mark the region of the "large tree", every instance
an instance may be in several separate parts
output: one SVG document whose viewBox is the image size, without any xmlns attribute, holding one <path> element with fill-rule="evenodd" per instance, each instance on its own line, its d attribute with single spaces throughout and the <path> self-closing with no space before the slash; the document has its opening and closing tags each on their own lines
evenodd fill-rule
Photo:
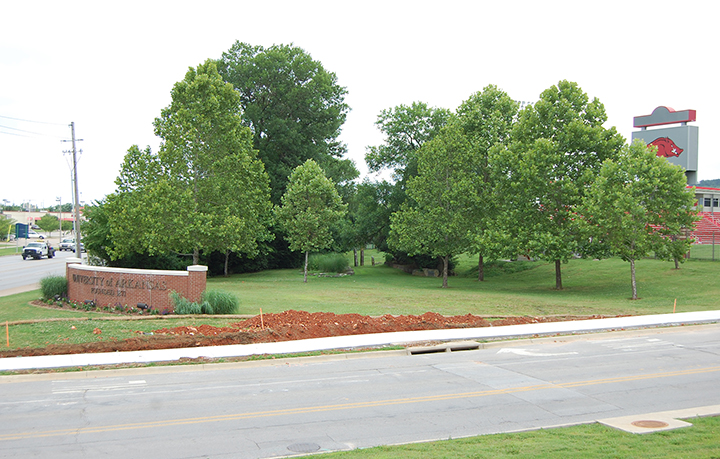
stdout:
<svg viewBox="0 0 720 459">
<path fill-rule="evenodd" d="M 474 155 L 477 159 L 476 174 L 476 201 L 473 206 L 475 220 L 472 231 L 473 248 L 478 254 L 478 280 L 484 280 L 484 259 L 486 255 L 498 253 L 493 248 L 497 243 L 494 230 L 497 210 L 497 202 L 503 198 L 495 194 L 496 190 L 492 178 L 490 159 L 490 151 L 495 145 L 507 143 L 518 109 L 518 104 L 495 85 L 490 85 L 463 102 L 457 110 L 458 123 L 469 142 Z"/>
<path fill-rule="evenodd" d="M 304 282 L 307 282 L 308 257 L 310 252 L 324 249 L 332 246 L 333 240 L 331 228 L 340 221 L 346 212 L 347 205 L 343 204 L 333 182 L 325 176 L 319 165 L 309 158 L 305 163 L 299 166 L 292 172 L 287 189 L 281 200 L 281 206 L 276 208 L 277 221 L 284 228 L 292 251 L 303 251 L 305 255 L 304 270 Z"/>
<path fill-rule="evenodd" d="M 517 252 L 521 254 L 555 263 L 555 289 L 562 289 L 561 263 L 582 252 L 585 242 L 584 236 L 578 228 L 577 209 L 595 178 L 603 161 L 616 155 L 625 141 L 613 128 L 607 129 L 602 126 L 607 118 L 603 104 L 597 99 L 590 100 L 576 83 L 561 80 L 557 85 L 545 90 L 535 104 L 525 108 L 514 125 L 509 148 L 494 148 L 492 160 L 497 179 L 497 190 L 501 194 L 503 209 L 499 220 L 509 241 L 513 241 Z"/>
<path fill-rule="evenodd" d="M 243 123 L 252 129 L 254 143 L 269 175 L 273 202 L 279 203 L 287 185 L 288 178 L 292 170 L 312 158 L 337 184 L 354 179 L 359 175 L 352 161 L 341 158 L 347 148 L 337 139 L 350 107 L 344 102 L 347 90 L 338 84 L 336 75 L 328 71 L 301 48 L 290 45 L 274 45 L 268 48 L 253 46 L 238 41 L 218 60 L 218 68 L 223 78 L 234 86 L 240 96 Z"/>
<path fill-rule="evenodd" d="M 670 252 L 678 248 L 682 254 L 689 250 L 691 240 L 675 238 L 687 228 L 691 228 L 696 220 L 696 213 L 693 209 L 695 201 L 693 190 L 688 190 L 685 174 L 681 167 L 672 165 L 664 158 L 656 156 L 656 147 L 648 149 L 643 141 L 637 140 L 631 145 L 625 146 L 615 160 L 609 159 L 604 162 L 596 180 L 592 185 L 580 211 L 584 221 L 590 226 L 590 234 L 610 247 L 613 254 L 630 263 L 631 273 L 632 299 L 638 299 L 635 269 L 635 261 L 651 252 Z"/>
<path fill-rule="evenodd" d="M 406 202 L 399 211 L 391 215 L 391 226 L 390 245 L 411 255 L 423 254 L 441 258 L 443 265 L 443 288 L 448 288 L 448 267 L 450 258 L 467 250 L 471 244 L 471 233 L 475 222 L 473 217 L 474 207 L 477 201 L 477 172 L 479 165 L 479 158 L 459 125 L 451 123 L 442 130 L 440 134 L 423 145 L 417 152 L 418 164 L 418 175 L 408 180 L 408 191 L 412 204 Z"/>
<path fill-rule="evenodd" d="M 393 108 L 382 110 L 375 123 L 384 136 L 384 141 L 380 146 L 367 146 L 365 159 L 370 172 L 378 172 L 386 170 L 392 171 L 392 181 L 369 182 L 362 188 L 357 188 L 360 195 L 362 212 L 374 216 L 374 221 L 361 217 L 364 222 L 374 225 L 378 230 L 374 233 L 369 226 L 365 224 L 365 233 L 373 234 L 380 237 L 373 238 L 376 245 L 383 250 L 387 250 L 387 238 L 390 226 L 390 215 L 398 210 L 407 199 L 406 189 L 408 180 L 418 174 L 418 163 L 417 152 L 422 145 L 435 137 L 448 122 L 452 114 L 449 110 L 430 106 L 423 102 L 414 102 L 409 105 L 399 105 Z M 401 251 L 396 251 L 393 256 L 404 259 L 407 254 Z M 371 194 L 377 195 L 376 204 L 366 197 Z"/>
<path fill-rule="evenodd" d="M 108 252 L 113 259 L 137 252 L 144 252 L 150 255 L 168 252 L 191 252 L 194 263 L 198 263 L 200 251 L 230 251 L 253 255 L 258 252 L 258 242 L 272 237 L 266 228 L 272 216 L 267 175 L 252 146 L 252 132 L 241 123 L 238 93 L 219 76 L 214 61 L 208 61 L 194 69 L 189 69 L 184 79 L 173 86 L 171 103 L 155 121 L 155 133 L 163 140 L 157 156 L 148 148 L 143 151 L 134 146 L 129 149 L 117 180 L 118 192 L 108 197 L 105 205 L 110 215 L 112 246 Z"/>
<path fill-rule="evenodd" d="M 371 146 L 367 147 L 365 159 L 370 171 L 375 172 L 385 169 L 392 170 L 394 181 L 399 182 L 404 182 L 411 177 L 417 175 L 417 152 L 422 145 L 436 136 L 447 123 L 452 115 L 448 109 L 430 107 L 424 102 L 414 102 L 410 105 L 400 105 L 393 108 L 383 110 L 378 116 L 375 124 L 385 136 L 384 143 L 378 146 Z"/>
</svg>

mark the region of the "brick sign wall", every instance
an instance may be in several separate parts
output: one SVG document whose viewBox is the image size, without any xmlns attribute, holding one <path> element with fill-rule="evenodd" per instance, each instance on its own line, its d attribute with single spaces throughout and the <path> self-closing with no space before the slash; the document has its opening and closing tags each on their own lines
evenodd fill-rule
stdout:
<svg viewBox="0 0 720 459">
<path fill-rule="evenodd" d="M 176 291 L 189 300 L 197 303 L 206 287 L 207 267 L 198 265 L 189 266 L 186 271 L 153 270 L 101 267 L 82 265 L 80 259 L 68 259 L 66 267 L 66 277 L 68 281 L 68 300 L 82 302 L 92 300 L 99 306 L 112 306 L 117 304 L 131 306 L 135 306 L 139 303 L 144 303 L 159 311 L 172 312 L 173 307 L 168 294 L 172 291 Z"/>
</svg>

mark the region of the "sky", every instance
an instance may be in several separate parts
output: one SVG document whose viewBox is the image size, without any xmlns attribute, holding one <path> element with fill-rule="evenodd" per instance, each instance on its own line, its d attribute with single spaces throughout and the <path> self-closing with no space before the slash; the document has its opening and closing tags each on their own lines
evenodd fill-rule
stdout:
<svg viewBox="0 0 720 459">
<path fill-rule="evenodd" d="M 371 178 L 364 163 L 365 147 L 384 142 L 374 122 L 381 110 L 418 101 L 454 110 L 474 93 L 493 83 L 516 100 L 534 102 L 542 91 L 564 80 L 574 81 L 591 97 L 603 102 L 608 116 L 606 127 L 613 126 L 629 140 L 634 116 L 649 115 L 657 106 L 696 110 L 699 129 L 699 180 L 720 178 L 720 159 L 712 142 L 720 125 L 717 57 L 720 34 L 716 25 L 720 2 L 702 1 L 486 1 L 276 1 L 169 1 L 155 0 L 112 2 L 43 0 L 31 2 L 2 2 L 0 25 L 0 199 L 16 204 L 27 202 L 43 207 L 71 201 L 70 156 L 70 123 L 74 122 L 79 154 L 78 181 L 82 202 L 90 203 L 112 193 L 124 155 L 133 144 L 158 150 L 160 140 L 154 136 L 152 122 L 171 101 L 170 91 L 191 66 L 219 57 L 237 41 L 268 47 L 274 44 L 295 44 L 324 65 L 348 91 L 345 101 L 351 109 L 340 137 L 363 176 Z"/>
</svg>

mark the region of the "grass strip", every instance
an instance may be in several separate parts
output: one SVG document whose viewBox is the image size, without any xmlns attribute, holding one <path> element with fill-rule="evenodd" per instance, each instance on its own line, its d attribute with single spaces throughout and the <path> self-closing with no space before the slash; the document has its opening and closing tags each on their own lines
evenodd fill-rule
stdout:
<svg viewBox="0 0 720 459">
<path fill-rule="evenodd" d="M 613 429 L 597 423 L 562 428 L 546 429 L 515 433 L 477 436 L 459 439 L 361 449 L 345 452 L 323 454 L 323 458 L 335 459 L 348 458 L 356 459 L 425 458 L 440 458 L 545 459 L 575 459 L 600 458 L 629 459 L 642 457 L 660 459 L 704 458 L 709 459 L 720 457 L 720 417 L 688 419 L 693 426 L 680 429 L 637 435 Z"/>
</svg>

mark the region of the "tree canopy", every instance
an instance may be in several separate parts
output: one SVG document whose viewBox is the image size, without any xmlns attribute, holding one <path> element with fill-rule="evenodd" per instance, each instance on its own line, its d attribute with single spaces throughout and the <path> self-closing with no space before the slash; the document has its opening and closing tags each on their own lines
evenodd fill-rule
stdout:
<svg viewBox="0 0 720 459">
<path fill-rule="evenodd" d="M 269 175 L 273 203 L 278 204 L 286 188 L 289 176 L 293 169 L 311 158 L 338 184 L 356 178 L 359 174 L 352 161 L 340 158 L 346 153 L 346 146 L 337 139 L 350 107 L 344 102 L 347 90 L 338 84 L 336 75 L 328 71 L 301 48 L 290 45 L 274 45 L 268 48 L 254 46 L 237 41 L 218 61 L 219 72 L 226 81 L 232 84 L 240 96 L 239 102 L 242 109 L 242 122 L 252 130 L 252 140 Z"/>
<path fill-rule="evenodd" d="M 333 242 L 331 230 L 333 224 L 337 223 L 345 214 L 347 205 L 343 203 L 332 181 L 325 176 L 319 165 L 309 158 L 305 163 L 299 166 L 292 172 L 287 189 L 281 200 L 281 206 L 276 208 L 277 221 L 283 228 L 287 235 L 291 250 L 305 252 L 304 282 L 307 282 L 307 269 L 309 252 L 329 248 Z"/>
<path fill-rule="evenodd" d="M 424 102 L 414 102 L 410 105 L 400 105 L 391 109 L 384 110 L 379 114 L 375 124 L 385 136 L 384 144 L 377 146 L 371 146 L 367 147 L 365 159 L 370 171 L 376 172 L 385 169 L 393 169 L 393 178 L 399 182 L 404 182 L 410 177 L 417 174 L 417 161 L 416 152 L 425 143 L 437 135 L 442 127 L 446 125 L 452 113 L 447 109 L 430 107 Z"/>
<path fill-rule="evenodd" d="M 443 288 L 448 288 L 448 266 L 450 258 L 465 251 L 470 247 L 474 208 L 477 203 L 476 187 L 478 162 L 479 157 L 457 123 L 451 123 L 442 130 L 439 135 L 427 142 L 417 151 L 418 167 L 418 175 L 408 180 L 408 193 L 412 200 L 412 204 L 407 202 L 391 218 L 390 245 L 411 255 L 424 254 L 442 258 L 443 264 Z"/>
<path fill-rule="evenodd" d="M 58 217 L 50 214 L 45 214 L 36 222 L 37 226 L 41 228 L 43 231 L 50 232 L 57 230 L 60 231 L 60 227 L 61 223 L 59 221 Z"/>
<path fill-rule="evenodd" d="M 489 85 L 463 102 L 457 110 L 457 121 L 473 152 L 477 159 L 475 174 L 476 198 L 473 207 L 472 247 L 478 254 L 478 280 L 484 280 L 484 259 L 486 255 L 494 255 L 498 252 L 494 248 L 497 244 L 494 230 L 498 203 L 504 198 L 496 193 L 490 160 L 490 151 L 494 146 L 503 144 L 508 141 L 518 110 L 518 104 L 495 85 Z"/>
<path fill-rule="evenodd" d="M 694 193 L 686 189 L 686 178 L 682 168 L 671 164 L 664 158 L 656 156 L 656 146 L 649 150 L 643 141 L 637 140 L 631 145 L 626 145 L 615 159 L 608 159 L 603 163 L 597 178 L 591 186 L 580 211 L 584 221 L 590 226 L 590 234 L 600 242 L 609 245 L 612 254 L 630 263 L 631 273 L 632 299 L 638 299 L 635 271 L 635 261 L 651 252 L 672 252 L 679 248 L 681 255 L 689 250 L 690 240 L 676 238 L 685 229 L 691 227 L 696 220 L 696 213 L 693 209 L 695 201 Z"/>
<path fill-rule="evenodd" d="M 562 289 L 561 263 L 582 252 L 585 239 L 577 227 L 576 212 L 590 185 L 594 180 L 603 161 L 616 155 L 625 141 L 613 128 L 607 129 L 602 126 L 606 119 L 604 107 L 597 99 L 590 100 L 575 82 L 561 81 L 557 85 L 545 90 L 537 102 L 523 110 L 513 128 L 509 147 L 496 149 L 491 160 L 494 164 L 498 190 L 504 196 L 500 222 L 509 241 L 513 241 L 517 253 L 553 262 L 556 268 L 556 289 Z"/>
<path fill-rule="evenodd" d="M 200 251 L 233 251 L 252 255 L 258 252 L 258 242 L 271 238 L 267 229 L 271 216 L 267 175 L 252 146 L 252 132 L 241 123 L 239 95 L 230 84 L 225 83 L 218 73 L 214 62 L 208 61 L 194 69 L 189 69 L 184 79 L 173 86 L 171 104 L 161 111 L 161 116 L 155 120 L 155 132 L 163 140 L 158 154 L 134 146 L 129 149 L 117 180 L 118 192 L 107 197 L 105 205 L 110 216 L 112 246 L 107 252 L 114 259 L 136 252 L 143 252 L 150 255 L 172 251 L 180 253 L 191 252 L 194 263 L 198 263 Z"/>
</svg>

